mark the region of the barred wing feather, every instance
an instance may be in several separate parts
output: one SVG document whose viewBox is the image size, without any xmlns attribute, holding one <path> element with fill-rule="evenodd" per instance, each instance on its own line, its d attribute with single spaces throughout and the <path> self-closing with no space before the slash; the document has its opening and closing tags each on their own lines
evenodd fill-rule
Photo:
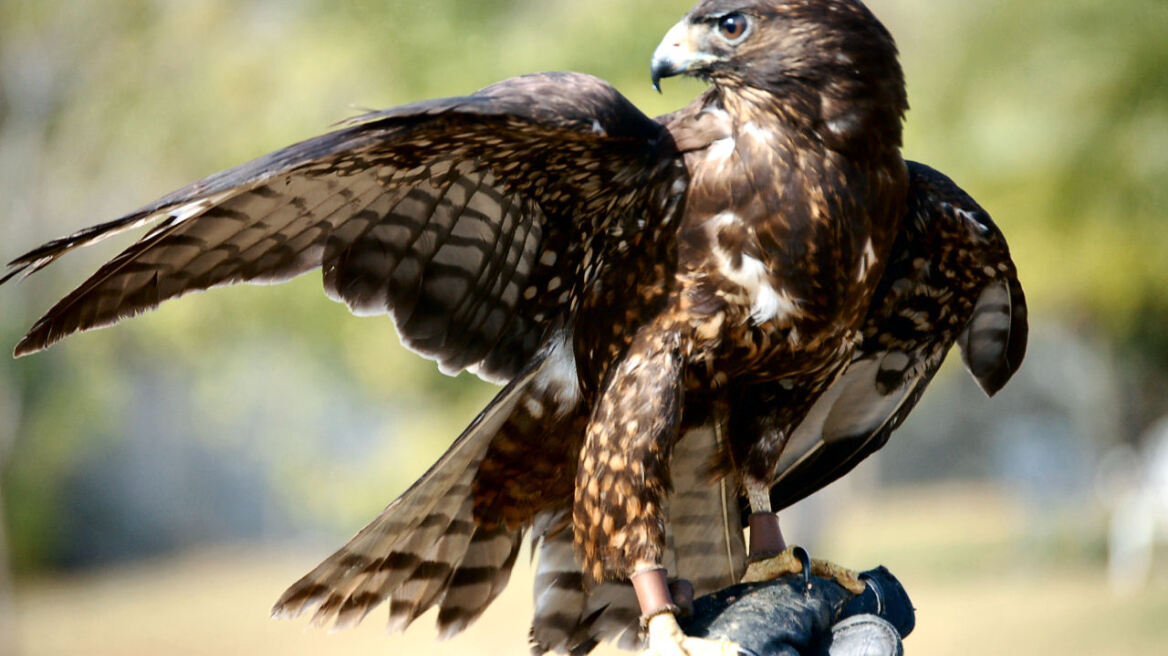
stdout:
<svg viewBox="0 0 1168 656">
<path fill-rule="evenodd" d="M 606 83 L 589 76 L 565 73 L 532 75 L 507 80 L 467 97 L 428 101 L 365 115 L 336 130 L 196 182 L 122 218 L 55 240 L 14 259 L 4 280 L 38 271 L 68 252 L 126 230 L 153 224 L 153 228 L 49 310 L 16 347 L 17 356 L 35 352 L 74 332 L 108 325 L 186 293 L 239 282 L 278 283 L 321 266 L 327 294 L 360 314 L 391 313 L 404 342 L 451 373 L 469 369 L 492 381 L 506 382 L 520 370 L 539 345 L 548 322 L 565 315 L 590 237 L 661 212 L 680 169 L 672 162 L 667 134 Z"/>
</svg>

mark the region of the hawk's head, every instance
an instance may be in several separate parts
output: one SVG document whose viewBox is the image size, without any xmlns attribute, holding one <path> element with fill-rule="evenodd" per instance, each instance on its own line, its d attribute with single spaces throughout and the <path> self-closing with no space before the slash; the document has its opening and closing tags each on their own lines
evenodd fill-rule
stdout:
<svg viewBox="0 0 1168 656">
<path fill-rule="evenodd" d="M 781 104 L 785 114 L 795 113 L 823 127 L 827 137 L 848 141 L 853 135 L 876 131 L 899 145 L 900 125 L 908 104 L 894 40 L 884 26 L 859 0 L 702 0 L 667 34 L 653 55 L 652 73 L 655 86 L 660 78 L 684 74 L 708 80 L 723 93 L 735 93 Z"/>
</svg>

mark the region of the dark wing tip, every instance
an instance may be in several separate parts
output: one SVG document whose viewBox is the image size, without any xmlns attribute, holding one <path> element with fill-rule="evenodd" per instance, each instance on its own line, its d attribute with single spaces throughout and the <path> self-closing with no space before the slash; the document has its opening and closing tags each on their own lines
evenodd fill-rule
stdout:
<svg viewBox="0 0 1168 656">
<path fill-rule="evenodd" d="M 1028 342 L 1028 312 L 1022 287 L 1015 276 L 1007 280 L 1010 296 L 1010 322 L 1009 335 L 1005 348 L 996 361 L 996 365 L 980 375 L 974 373 L 979 385 L 988 396 L 992 397 L 1004 387 L 1021 366 L 1025 356 Z"/>
<path fill-rule="evenodd" d="M 989 372 L 982 375 L 974 375 L 978 385 L 988 397 L 993 397 L 1002 389 L 1012 376 L 1018 367 L 1009 365 L 1007 360 L 1003 360 L 1002 365 Z"/>
<path fill-rule="evenodd" d="M 38 340 L 30 339 L 33 336 L 31 334 L 26 336 L 15 347 L 13 353 L 13 358 L 21 358 L 35 353 L 45 349 L 49 345 L 40 343 Z"/>
<path fill-rule="evenodd" d="M 11 263 L 7 266 L 13 267 L 12 270 L 0 278 L 0 285 L 4 284 L 22 272 L 28 267 L 12 263 Z"/>
<path fill-rule="evenodd" d="M 0 278 L 0 286 L 19 276 L 21 280 L 26 278 L 46 267 L 70 249 L 66 244 L 68 238 L 63 238 L 51 241 L 9 262 L 7 266 L 10 270 Z"/>
<path fill-rule="evenodd" d="M 75 333 L 108 326 L 131 314 L 137 314 L 137 312 L 124 312 L 116 316 L 86 323 L 79 321 L 73 316 L 59 314 L 58 309 L 64 304 L 60 303 L 34 324 L 27 334 L 20 340 L 14 349 L 13 354 L 14 358 L 20 358 L 45 350 L 65 338 Z"/>
<path fill-rule="evenodd" d="M 1027 308 L 1021 286 L 1016 277 L 1011 274 L 1007 278 L 994 280 L 984 289 L 964 330 L 958 341 L 966 367 L 985 393 L 991 397 L 1001 390 L 1020 367 L 1026 351 L 1028 336 Z"/>
<path fill-rule="evenodd" d="M 13 351 L 13 358 L 19 358 L 34 354 L 47 348 L 65 336 L 59 333 L 54 337 L 50 326 L 46 325 L 45 319 L 43 318 L 37 321 L 24 337 L 18 342 Z"/>
<path fill-rule="evenodd" d="M 329 596 L 330 590 L 322 584 L 302 579 L 291 586 L 285 591 L 270 610 L 271 617 L 281 619 L 293 619 L 300 616 L 307 610 L 320 603 Z"/>
</svg>

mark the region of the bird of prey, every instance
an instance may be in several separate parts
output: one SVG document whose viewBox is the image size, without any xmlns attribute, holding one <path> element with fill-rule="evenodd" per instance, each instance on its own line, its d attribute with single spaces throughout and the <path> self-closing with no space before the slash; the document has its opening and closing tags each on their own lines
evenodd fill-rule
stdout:
<svg viewBox="0 0 1168 656">
<path fill-rule="evenodd" d="M 686 637 L 678 627 L 667 565 L 693 577 L 678 547 L 706 508 L 721 519 L 727 577 L 739 577 L 741 531 L 733 521 L 741 493 L 749 502 L 752 566 L 789 556 L 774 511 L 826 484 L 883 444 L 918 398 L 950 345 L 958 340 L 973 375 L 992 393 L 1017 369 L 1025 347 L 1025 305 L 1003 241 L 988 217 L 945 177 L 904 161 L 900 151 L 906 92 L 893 37 L 859 0 L 702 0 L 669 31 L 652 57 L 652 80 L 683 74 L 708 80 L 710 88 L 678 112 L 651 120 L 601 79 L 567 72 L 508 79 L 468 96 L 426 101 L 360 116 L 341 128 L 191 184 L 123 217 L 53 241 L 13 260 L 5 280 L 42 269 L 69 251 L 134 227 L 150 230 L 50 309 L 18 344 L 16 355 L 33 353 L 76 331 L 105 326 L 188 292 L 236 282 L 278 282 L 321 267 L 326 294 L 361 314 L 389 313 L 406 345 L 452 372 L 467 370 L 506 386 L 429 471 L 349 542 L 285 592 L 273 612 L 348 625 L 388 599 L 392 628 L 401 628 L 435 605 L 443 632 L 456 632 L 475 619 L 505 585 L 524 534 L 535 527 L 550 568 L 570 560 L 575 576 L 551 581 L 532 634 L 536 647 L 588 651 L 603 611 L 589 610 L 607 581 L 629 580 L 653 653 L 722 653 L 734 646 Z M 540 622 L 562 590 L 586 612 L 554 625 Z M 678 494 L 696 487 L 709 492 L 688 516 Z"/>
</svg>

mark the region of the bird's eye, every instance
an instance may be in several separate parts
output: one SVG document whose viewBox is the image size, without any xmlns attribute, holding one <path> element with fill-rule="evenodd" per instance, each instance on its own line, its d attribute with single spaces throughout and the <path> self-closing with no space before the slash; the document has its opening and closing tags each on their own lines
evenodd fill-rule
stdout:
<svg viewBox="0 0 1168 656">
<path fill-rule="evenodd" d="M 741 13 L 736 12 L 725 15 L 718 20 L 718 28 L 722 36 L 729 41 L 734 42 L 743 38 L 748 28 L 749 24 L 747 17 Z"/>
</svg>

